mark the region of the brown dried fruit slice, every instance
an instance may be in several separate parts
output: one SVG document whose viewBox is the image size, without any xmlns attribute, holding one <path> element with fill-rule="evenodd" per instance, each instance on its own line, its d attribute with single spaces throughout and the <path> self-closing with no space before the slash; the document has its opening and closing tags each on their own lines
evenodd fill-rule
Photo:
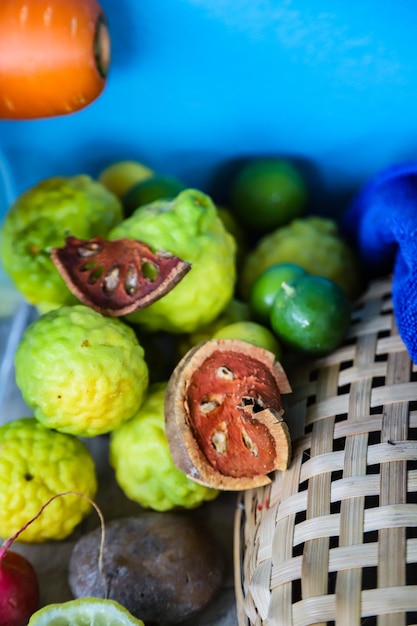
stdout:
<svg viewBox="0 0 417 626">
<path fill-rule="evenodd" d="M 161 251 L 154 252 L 146 243 L 126 238 L 111 241 L 98 237 L 87 240 L 81 240 L 71 236 L 66 239 L 66 245 L 60 248 L 52 248 L 51 258 L 71 291 L 81 302 L 101 313 L 111 316 L 122 316 L 150 305 L 170 291 L 185 275 L 191 268 L 190 264 L 167 252 Z"/>
<path fill-rule="evenodd" d="M 239 340 L 213 340 L 200 343 L 189 351 L 178 364 L 170 377 L 165 398 L 165 411 L 166 431 L 172 457 L 176 466 L 192 480 L 214 488 L 228 490 L 239 490 L 261 486 L 270 483 L 269 474 L 275 470 L 286 470 L 290 461 L 291 447 L 289 431 L 283 417 L 281 394 L 290 393 L 291 389 L 284 371 L 271 352 Z"/>
</svg>

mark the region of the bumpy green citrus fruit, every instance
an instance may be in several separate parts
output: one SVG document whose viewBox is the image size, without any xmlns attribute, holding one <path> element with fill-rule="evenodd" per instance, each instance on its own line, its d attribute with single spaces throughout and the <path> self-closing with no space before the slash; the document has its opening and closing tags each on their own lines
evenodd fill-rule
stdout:
<svg viewBox="0 0 417 626">
<path fill-rule="evenodd" d="M 112 432 L 110 436 L 110 462 L 115 471 L 117 481 L 127 497 L 144 507 L 159 511 L 165 511 L 177 508 L 191 509 L 218 496 L 218 491 L 198 484 L 187 478 L 185 474 L 175 467 L 170 453 L 165 431 L 164 404 L 166 383 L 156 383 L 150 386 L 148 394 L 141 408 L 133 418 Z"/>
<path fill-rule="evenodd" d="M 68 602 L 50 604 L 44 607 L 35 612 L 30 619 L 28 626 L 145 626 L 143 621 L 136 618 L 129 613 L 124 607 L 114 600 L 85 597 L 80 599 L 67 601 Z"/>
<path fill-rule="evenodd" d="M 268 158 L 255 158 L 243 166 L 236 176 L 232 184 L 231 199 L 232 207 L 235 213 L 242 221 L 245 226 L 260 233 L 264 233 L 286 224 L 305 213 L 307 204 L 308 194 L 305 182 L 298 169 L 288 160 L 274 157 Z"/>
<path fill-rule="evenodd" d="M 337 283 L 348 295 L 352 299 L 358 296 L 362 288 L 362 274 L 358 259 L 356 254 L 341 237 L 337 224 L 334 220 L 317 216 L 310 216 L 294 220 L 286 226 L 279 228 L 263 237 L 252 251 L 246 258 L 240 278 L 239 286 L 244 298 L 248 298 L 255 280 L 265 269 L 272 265 L 285 262 L 289 262 L 299 265 L 309 273 L 323 276 Z"/>
<path fill-rule="evenodd" d="M 26 329 L 15 353 L 16 381 L 28 406 L 33 409 L 35 417 L 46 426 L 64 432 L 87 437 L 106 433 L 134 415 L 141 405 L 148 383 L 148 370 L 143 350 L 131 328 L 118 319 L 106 317 L 83 305 L 60 307 L 41 316 Z"/>
<path fill-rule="evenodd" d="M 88 239 L 94 236 L 106 236 L 109 230 L 122 220 L 122 206 L 120 200 L 102 185 L 84 174 L 71 177 L 57 177 L 44 180 L 20 195 L 10 209 L 5 219 L 1 235 L 1 258 L 5 270 L 21 293 L 32 303 L 44 311 L 62 304 L 76 301 L 66 286 L 50 257 L 50 252 L 53 247 L 64 246 L 66 236 L 73 235 L 82 239 Z"/>
<path fill-rule="evenodd" d="M 135 212 L 112 230 L 109 235 L 110 240 L 125 237 L 141 240 L 156 249 L 160 249 L 171 253 L 190 263 L 192 267 L 186 276 L 165 296 L 148 307 L 130 315 L 130 321 L 141 324 L 152 330 L 163 330 L 174 333 L 184 333 L 193 332 L 216 318 L 227 305 L 233 296 L 236 276 L 235 259 L 236 244 L 234 238 L 225 228 L 210 197 L 198 190 L 188 189 L 179 194 L 173 201 L 160 200 L 139 208 Z"/>
<path fill-rule="evenodd" d="M 45 428 L 34 418 L 22 418 L 8 423 L 0 427 L 0 536 L 6 539 L 14 534 L 36 515 L 42 506 L 54 495 L 71 490 L 85 495 L 93 500 L 97 490 L 97 482 L 94 462 L 88 449 L 82 441 L 76 437 Z M 91 510 L 91 506 L 86 499 L 73 495 L 66 495 L 56 499 L 47 506 L 38 519 L 28 526 L 18 538 L 18 541 L 41 542 L 52 539 L 62 539 L 70 535 L 75 528 Z"/>
</svg>

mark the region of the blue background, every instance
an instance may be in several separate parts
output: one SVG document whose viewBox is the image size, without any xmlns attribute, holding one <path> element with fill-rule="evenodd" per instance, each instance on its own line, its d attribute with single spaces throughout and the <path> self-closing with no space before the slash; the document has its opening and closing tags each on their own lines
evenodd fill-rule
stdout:
<svg viewBox="0 0 417 626">
<path fill-rule="evenodd" d="M 358 186 L 376 171 L 392 163 L 417 158 L 417 3 L 413 0 L 362 0 L 357 2 L 327 0 L 101 0 L 112 36 L 112 63 L 106 90 L 93 104 L 78 113 L 48 120 L 0 122 L 0 149 L 10 165 L 17 193 L 47 176 L 85 172 L 95 175 L 114 159 L 139 159 L 159 172 L 179 176 L 187 185 L 198 187 L 226 201 L 227 183 L 240 159 L 259 154 L 278 154 L 295 158 L 302 164 L 314 187 L 313 198 L 316 212 L 338 211 Z"/>
</svg>

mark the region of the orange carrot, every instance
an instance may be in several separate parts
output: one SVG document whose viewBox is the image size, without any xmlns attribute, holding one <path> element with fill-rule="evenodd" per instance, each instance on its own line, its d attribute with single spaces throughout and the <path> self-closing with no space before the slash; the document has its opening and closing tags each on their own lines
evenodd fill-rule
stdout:
<svg viewBox="0 0 417 626">
<path fill-rule="evenodd" d="M 97 0 L 0 0 L 0 119 L 14 119 L 18 120 L 49 117 L 71 113 L 83 108 L 97 98 L 104 88 L 110 61 L 110 39 L 105 15 Z"/>
</svg>

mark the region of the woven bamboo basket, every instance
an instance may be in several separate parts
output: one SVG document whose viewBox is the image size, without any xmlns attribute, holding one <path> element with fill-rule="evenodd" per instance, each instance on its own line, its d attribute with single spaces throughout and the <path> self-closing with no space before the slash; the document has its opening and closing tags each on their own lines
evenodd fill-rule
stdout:
<svg viewBox="0 0 417 626">
<path fill-rule="evenodd" d="M 312 624 L 346 626 L 403 626 L 417 623 L 417 372 L 398 334 L 392 309 L 391 282 L 387 279 L 374 282 L 355 307 L 349 336 L 342 347 L 328 356 L 317 360 L 306 361 L 287 371 L 294 392 L 286 397 L 286 414 L 293 440 L 293 455 L 290 467 L 286 472 L 276 472 L 269 486 L 243 492 L 239 497 L 235 520 L 235 579 L 239 626 L 302 626 Z"/>
</svg>

